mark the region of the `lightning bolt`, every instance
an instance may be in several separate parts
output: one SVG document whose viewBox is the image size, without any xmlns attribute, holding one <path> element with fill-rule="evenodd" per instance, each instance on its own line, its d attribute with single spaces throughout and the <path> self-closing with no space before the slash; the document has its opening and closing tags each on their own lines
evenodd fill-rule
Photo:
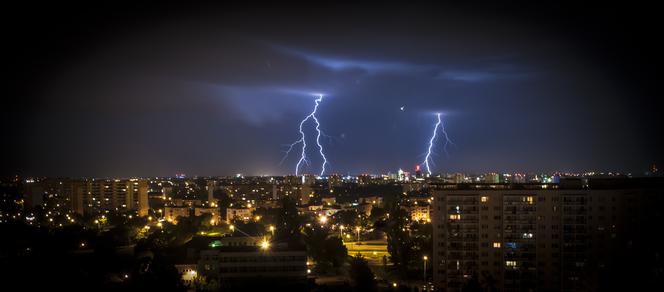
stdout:
<svg viewBox="0 0 664 292">
<path fill-rule="evenodd" d="M 319 121 L 315 115 L 315 113 L 320 101 L 322 101 L 322 96 L 321 94 L 317 100 L 316 98 L 316 104 L 314 110 L 310 116 L 312 117 L 315 122 L 316 126 L 315 128 L 317 133 L 316 142 L 318 146 L 320 155 L 323 159 L 322 170 L 321 168 L 320 176 L 324 175 L 325 170 L 325 166 L 326 166 L 328 162 L 323 150 L 323 146 L 320 143 L 320 138 L 322 134 Z"/>
<path fill-rule="evenodd" d="M 431 157 L 434 144 L 436 140 L 438 131 L 440 131 L 445 139 L 445 143 L 443 147 L 444 151 L 445 151 L 446 155 L 449 155 L 447 148 L 448 144 L 455 145 L 449 137 L 446 131 L 443 123 L 441 119 L 441 113 L 436 113 L 437 121 L 434 128 L 432 135 L 430 139 L 425 159 L 423 163 L 425 166 L 429 175 L 432 174 L 429 163 L 433 164 L 433 161 Z"/>
<path fill-rule="evenodd" d="M 450 144 L 454 146 L 456 146 L 453 142 L 449 137 L 444 125 L 444 122 L 441 122 L 440 126 L 441 130 L 441 132 L 443 135 L 445 139 L 445 142 L 443 146 L 444 151 L 447 157 L 448 155 L 449 157 L 448 149 L 447 151 L 448 144 Z M 438 117 L 440 121 L 440 114 L 438 114 Z"/>
<path fill-rule="evenodd" d="M 301 166 L 303 162 L 309 165 L 309 162 L 307 158 L 306 151 L 307 145 L 306 140 L 306 136 L 303 128 L 306 122 L 310 119 L 314 121 L 315 125 L 315 129 L 317 133 L 316 139 L 316 143 L 320 154 L 323 159 L 322 170 L 321 168 L 320 177 L 325 173 L 325 169 L 328 162 L 324 152 L 323 146 L 320 142 L 320 138 L 323 134 L 320 128 L 320 123 L 316 115 L 319 105 L 323 98 L 322 94 L 315 99 L 315 105 L 312 112 L 308 115 L 300 122 L 299 127 L 300 138 L 292 143 L 287 145 L 288 149 L 285 154 L 281 161 L 282 164 L 284 161 L 293 149 L 293 148 L 299 144 L 302 145 L 300 158 L 296 164 L 295 175 L 299 175 L 299 171 Z"/>
</svg>

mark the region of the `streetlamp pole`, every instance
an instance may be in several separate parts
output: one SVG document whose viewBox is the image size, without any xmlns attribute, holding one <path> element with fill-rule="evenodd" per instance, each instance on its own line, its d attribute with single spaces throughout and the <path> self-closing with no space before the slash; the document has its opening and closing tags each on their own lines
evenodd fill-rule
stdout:
<svg viewBox="0 0 664 292">
<path fill-rule="evenodd" d="M 427 256 L 423 256 L 424 270 L 424 281 L 426 285 L 427 280 L 426 278 L 427 262 L 428 258 Z"/>
<path fill-rule="evenodd" d="M 357 241 L 359 244 L 360 240 L 360 232 L 361 228 L 359 226 L 356 228 L 357 234 Z"/>
</svg>

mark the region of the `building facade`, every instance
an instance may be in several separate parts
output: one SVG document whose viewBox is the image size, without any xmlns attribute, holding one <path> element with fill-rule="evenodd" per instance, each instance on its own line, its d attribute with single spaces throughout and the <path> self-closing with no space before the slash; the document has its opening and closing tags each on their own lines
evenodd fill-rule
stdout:
<svg viewBox="0 0 664 292">
<path fill-rule="evenodd" d="M 148 204 L 148 184 L 146 180 L 136 179 L 89 179 L 91 180 L 75 181 L 66 182 L 71 185 L 68 187 L 71 207 L 74 212 L 81 214 L 87 214 L 100 213 L 107 210 L 124 211 L 136 211 L 139 216 L 147 216 L 149 207 Z"/>
<path fill-rule="evenodd" d="M 598 291 L 605 275 L 612 269 L 622 269 L 614 262 L 615 254 L 633 242 L 645 242 L 649 233 L 633 231 L 631 227 L 642 226 L 652 223 L 652 218 L 661 218 L 661 212 L 652 206 L 661 206 L 664 195 L 661 187 L 649 189 L 615 186 L 605 187 L 580 184 L 570 187 L 557 184 L 535 184 L 531 185 L 441 185 L 435 190 L 432 219 L 433 229 L 433 278 L 435 287 L 441 291 L 459 291 L 473 278 L 500 291 Z M 647 214 L 641 214 L 637 210 L 652 210 Z"/>
<path fill-rule="evenodd" d="M 276 281 L 275 284 L 294 283 L 305 283 L 307 278 L 306 251 L 271 247 L 267 250 L 253 246 L 227 246 L 201 251 L 198 267 L 198 271 L 208 279 L 215 279 L 220 283 L 222 288 L 241 288 L 256 280 L 271 281 Z"/>
</svg>

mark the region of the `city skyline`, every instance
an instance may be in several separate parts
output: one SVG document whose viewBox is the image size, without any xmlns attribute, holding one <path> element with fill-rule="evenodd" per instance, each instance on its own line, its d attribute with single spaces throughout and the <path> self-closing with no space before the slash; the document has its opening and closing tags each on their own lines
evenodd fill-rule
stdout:
<svg viewBox="0 0 664 292">
<path fill-rule="evenodd" d="M 654 164 L 662 165 L 662 143 L 652 135 L 663 131 L 650 59 L 657 47 L 649 45 L 647 21 L 614 24 L 615 19 L 641 10 L 595 9 L 585 5 L 571 12 L 566 6 L 513 7 L 446 5 L 373 7 L 333 5 L 317 8 L 217 6 L 182 9 L 166 6 L 161 9 L 115 7 L 94 18 L 94 11 L 67 12 L 61 7 L 54 10 L 71 18 L 76 25 L 56 21 L 45 11 L 38 10 L 40 19 L 13 34 L 16 61 L 10 97 L 3 100 L 3 124 L 8 125 L 10 155 L 6 155 L 3 175 L 42 176 L 165 176 L 180 172 L 195 175 L 283 175 L 294 174 L 298 157 L 292 154 L 279 164 L 289 144 L 298 138 L 297 124 L 307 115 L 319 93 L 325 96 L 318 114 L 328 161 L 326 174 L 386 173 L 400 168 L 411 169 L 424 160 L 436 113 L 442 113 L 447 132 L 455 143 L 445 155 L 440 142 L 434 152 L 432 172 L 618 172 L 642 174 Z M 303 165 L 303 173 L 319 173 L 322 162 L 311 147 L 311 165 Z"/>
<path fill-rule="evenodd" d="M 25 2 L 4 4 L 5 91 L 0 102 L 2 149 L 0 168 L 0 272 L 8 289 L 27 291 L 422 291 L 462 292 L 585 291 L 649 291 L 664 287 L 664 248 L 659 238 L 664 207 L 664 120 L 660 76 L 662 52 L 659 8 L 637 3 L 538 2 L 406 3 L 203 3 L 175 1 L 96 1 L 84 3 Z"/>
</svg>

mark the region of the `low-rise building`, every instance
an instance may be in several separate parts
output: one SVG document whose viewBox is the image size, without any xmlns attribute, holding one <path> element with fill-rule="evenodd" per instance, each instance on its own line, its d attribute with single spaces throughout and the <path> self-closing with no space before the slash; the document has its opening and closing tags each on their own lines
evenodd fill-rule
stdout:
<svg viewBox="0 0 664 292">
<path fill-rule="evenodd" d="M 253 210 L 254 212 L 255 208 L 251 208 L 241 207 L 239 208 L 227 208 L 226 211 L 226 220 L 227 222 L 231 222 L 234 220 L 248 221 L 252 218 Z"/>
<path fill-rule="evenodd" d="M 262 243 L 258 246 L 221 246 L 217 248 L 201 251 L 198 267 L 198 271 L 208 279 L 216 279 L 224 287 L 229 288 L 233 287 L 239 288 L 256 280 L 264 280 L 269 281 L 278 280 L 278 284 L 291 283 L 306 283 L 307 275 L 307 260 L 305 248 L 290 248 L 285 244 Z"/>
</svg>

